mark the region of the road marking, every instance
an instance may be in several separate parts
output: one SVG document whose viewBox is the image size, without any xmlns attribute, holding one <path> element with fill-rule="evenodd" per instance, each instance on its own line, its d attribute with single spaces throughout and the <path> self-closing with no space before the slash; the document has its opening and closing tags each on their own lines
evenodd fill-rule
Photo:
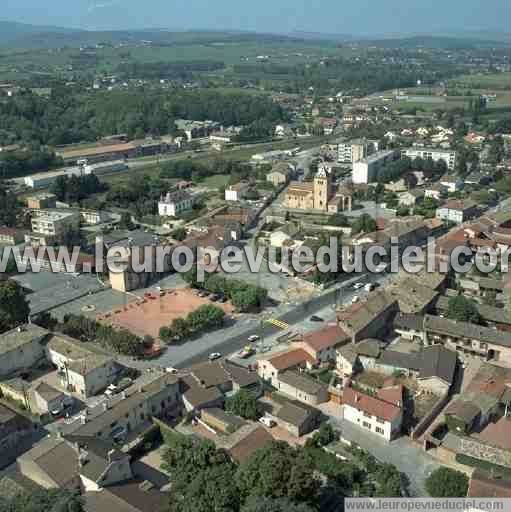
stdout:
<svg viewBox="0 0 511 512">
<path fill-rule="evenodd" d="M 289 328 L 289 324 L 286 323 L 286 322 L 276 319 L 269 319 L 268 322 L 269 323 L 283 330 L 287 330 Z"/>
</svg>

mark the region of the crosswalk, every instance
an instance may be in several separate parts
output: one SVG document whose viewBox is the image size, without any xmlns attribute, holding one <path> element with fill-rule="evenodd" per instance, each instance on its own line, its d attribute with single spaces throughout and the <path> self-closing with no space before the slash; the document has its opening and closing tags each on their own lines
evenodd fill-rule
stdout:
<svg viewBox="0 0 511 512">
<path fill-rule="evenodd" d="M 268 322 L 269 323 L 283 330 L 285 330 L 289 329 L 289 324 L 286 323 L 286 322 L 276 319 L 269 319 Z"/>
</svg>

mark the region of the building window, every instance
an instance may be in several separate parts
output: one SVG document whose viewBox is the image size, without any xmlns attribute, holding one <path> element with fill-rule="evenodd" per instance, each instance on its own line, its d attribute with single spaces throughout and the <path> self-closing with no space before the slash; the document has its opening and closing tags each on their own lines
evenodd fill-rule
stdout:
<svg viewBox="0 0 511 512">
<path fill-rule="evenodd" d="M 378 427 L 375 428 L 376 433 L 383 435 L 385 434 L 384 430 L 382 428 Z"/>
<path fill-rule="evenodd" d="M 370 430 L 371 430 L 371 424 L 367 422 L 364 421 L 362 424 L 363 426 L 364 427 Z"/>
<path fill-rule="evenodd" d="M 372 418 L 372 415 L 366 412 L 365 413 L 364 411 L 363 416 L 367 418 Z"/>
</svg>

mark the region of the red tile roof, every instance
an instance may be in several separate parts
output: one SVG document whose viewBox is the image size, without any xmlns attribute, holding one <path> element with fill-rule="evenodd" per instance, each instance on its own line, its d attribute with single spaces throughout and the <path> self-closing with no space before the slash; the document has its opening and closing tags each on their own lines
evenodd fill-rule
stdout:
<svg viewBox="0 0 511 512">
<path fill-rule="evenodd" d="M 343 393 L 343 403 L 356 409 L 390 422 L 396 419 L 401 412 L 401 408 L 389 402 L 365 394 L 355 390 L 352 388 L 346 388 Z"/>
<path fill-rule="evenodd" d="M 511 450 L 511 420 L 504 418 L 502 418 L 495 423 L 489 423 L 479 435 L 479 438 L 494 446 L 507 450 Z"/>
<path fill-rule="evenodd" d="M 511 482 L 508 480 L 493 479 L 477 470 L 475 471 L 470 481 L 467 497 L 492 498 L 511 498 Z"/>
<path fill-rule="evenodd" d="M 401 407 L 403 403 L 403 384 L 398 385 L 382 389 L 378 391 L 377 396 L 380 400 L 396 405 L 397 407 Z"/>
<path fill-rule="evenodd" d="M 246 460 L 257 450 L 265 447 L 269 443 L 273 441 L 273 437 L 262 427 L 259 426 L 236 444 L 232 447 L 229 451 L 233 459 L 240 463 L 242 463 Z"/>
<path fill-rule="evenodd" d="M 283 352 L 281 352 L 272 357 L 266 360 L 276 369 L 280 371 L 281 370 L 285 370 L 292 367 L 297 366 L 303 363 L 308 362 L 312 364 L 315 364 L 315 359 L 311 356 L 303 349 L 296 349 L 294 350 L 290 350 Z"/>
<path fill-rule="evenodd" d="M 303 342 L 316 351 L 319 351 L 336 345 L 344 341 L 349 341 L 349 337 L 346 332 L 337 325 L 329 325 L 319 330 L 309 333 L 303 337 Z"/>
</svg>

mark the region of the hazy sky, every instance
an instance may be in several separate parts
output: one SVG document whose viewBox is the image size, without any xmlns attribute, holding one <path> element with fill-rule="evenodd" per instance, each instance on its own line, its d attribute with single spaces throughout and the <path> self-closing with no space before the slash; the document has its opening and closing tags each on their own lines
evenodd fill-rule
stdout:
<svg viewBox="0 0 511 512">
<path fill-rule="evenodd" d="M 175 0 L 1 0 L 0 18 L 36 24 L 46 24 L 85 28 L 115 29 L 160 27 L 178 29 L 203 28 L 252 30 L 274 32 L 304 31 L 334 33 L 369 34 L 424 32 L 439 32 L 449 30 L 485 30 L 508 31 L 511 14 L 511 2 L 506 0 Z"/>
</svg>

